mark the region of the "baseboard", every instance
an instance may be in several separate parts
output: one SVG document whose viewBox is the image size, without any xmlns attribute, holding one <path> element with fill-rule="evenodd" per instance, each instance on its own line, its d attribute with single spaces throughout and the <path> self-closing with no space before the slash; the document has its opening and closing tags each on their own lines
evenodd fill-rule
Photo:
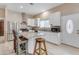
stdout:
<svg viewBox="0 0 79 59">
<path fill-rule="evenodd" d="M 79 47 L 74 46 L 69 44 L 64 43 L 60 43 L 62 44 L 73 47 L 74 48 L 75 48 L 79 49 Z"/>
<path fill-rule="evenodd" d="M 57 44 L 52 42 L 46 41 L 48 43 L 53 44 L 59 46 L 61 44 Z"/>
</svg>

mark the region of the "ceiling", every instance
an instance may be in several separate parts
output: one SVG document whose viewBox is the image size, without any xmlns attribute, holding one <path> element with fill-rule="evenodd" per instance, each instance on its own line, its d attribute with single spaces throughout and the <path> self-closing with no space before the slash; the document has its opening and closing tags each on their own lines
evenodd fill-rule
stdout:
<svg viewBox="0 0 79 59">
<path fill-rule="evenodd" d="M 49 9 L 53 8 L 62 4 L 63 3 L 32 3 L 34 4 L 30 3 L 3 3 L 1 4 L 0 2 L 0 6 L 1 8 L 5 8 L 5 7 L 13 11 L 19 12 L 23 12 L 30 15 L 35 15 L 45 11 Z"/>
</svg>

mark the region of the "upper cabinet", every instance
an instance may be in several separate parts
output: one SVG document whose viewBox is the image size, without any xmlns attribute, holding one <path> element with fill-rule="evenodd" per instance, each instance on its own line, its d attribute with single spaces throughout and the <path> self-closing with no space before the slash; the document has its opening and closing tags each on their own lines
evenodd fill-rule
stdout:
<svg viewBox="0 0 79 59">
<path fill-rule="evenodd" d="M 60 21 L 61 13 L 60 12 L 56 12 L 52 14 L 51 14 L 49 18 L 50 22 L 50 24 L 52 24 L 54 26 L 60 26 Z"/>
</svg>

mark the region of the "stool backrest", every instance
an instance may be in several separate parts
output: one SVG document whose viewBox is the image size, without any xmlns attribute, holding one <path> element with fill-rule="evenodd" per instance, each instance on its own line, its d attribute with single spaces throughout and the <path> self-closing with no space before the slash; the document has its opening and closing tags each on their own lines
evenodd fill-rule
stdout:
<svg viewBox="0 0 79 59">
<path fill-rule="evenodd" d="M 16 53 L 16 46 L 17 40 L 16 42 L 17 38 L 16 31 L 14 30 L 12 30 L 13 32 L 14 41 L 13 39 L 14 43 L 14 49 Z"/>
<path fill-rule="evenodd" d="M 14 29 L 13 32 L 14 39 L 17 39 L 16 32 Z"/>
</svg>

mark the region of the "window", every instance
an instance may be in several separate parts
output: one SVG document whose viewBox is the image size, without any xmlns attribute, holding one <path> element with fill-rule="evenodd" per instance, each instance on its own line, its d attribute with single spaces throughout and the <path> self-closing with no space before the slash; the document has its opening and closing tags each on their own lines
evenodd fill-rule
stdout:
<svg viewBox="0 0 79 59">
<path fill-rule="evenodd" d="M 38 20 L 38 26 L 41 27 L 50 27 L 49 20 Z"/>
<path fill-rule="evenodd" d="M 27 21 L 27 25 L 32 26 L 34 26 L 34 21 L 36 20 L 28 18 Z"/>
</svg>

